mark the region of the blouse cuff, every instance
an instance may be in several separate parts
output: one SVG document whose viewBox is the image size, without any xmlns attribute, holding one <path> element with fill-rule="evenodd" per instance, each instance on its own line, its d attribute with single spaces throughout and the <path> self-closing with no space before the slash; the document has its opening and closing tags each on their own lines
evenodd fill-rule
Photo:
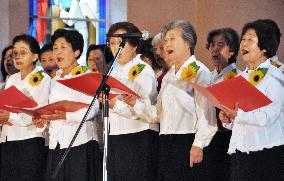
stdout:
<svg viewBox="0 0 284 181">
<path fill-rule="evenodd" d="M 68 124 L 75 124 L 81 121 L 83 118 L 81 114 L 77 114 L 79 113 L 76 111 L 74 112 L 66 112 L 66 119 L 65 123 Z"/>
<path fill-rule="evenodd" d="M 143 111 L 145 107 L 144 103 L 138 100 L 136 100 L 136 102 L 133 108 L 137 115 L 141 115 L 145 112 Z"/>
<path fill-rule="evenodd" d="M 206 145 L 204 142 L 204 141 L 199 140 L 195 138 L 193 144 L 192 145 L 200 148 L 203 149 Z"/>
</svg>

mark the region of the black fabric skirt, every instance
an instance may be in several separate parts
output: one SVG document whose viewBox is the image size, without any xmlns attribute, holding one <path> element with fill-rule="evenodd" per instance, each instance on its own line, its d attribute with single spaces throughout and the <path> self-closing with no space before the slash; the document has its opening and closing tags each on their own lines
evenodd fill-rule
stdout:
<svg viewBox="0 0 284 181">
<path fill-rule="evenodd" d="M 261 151 L 254 152 L 250 152 L 249 154 L 238 151 L 234 154 L 232 154 L 231 158 L 231 177 L 232 181 L 278 181 L 283 180 L 283 174 L 284 170 L 283 165 L 283 159 L 284 145 L 276 147 L 269 149 L 265 149 Z M 280 159 L 282 155 L 282 160 Z"/>
<path fill-rule="evenodd" d="M 189 164 L 190 154 L 190 150 L 196 134 L 174 134 L 172 135 L 160 135 L 159 144 L 159 181 L 198 181 L 205 180 L 207 181 L 207 177 L 203 174 L 204 172 L 204 163 L 195 164 L 191 169 Z"/>
<path fill-rule="evenodd" d="M 108 157 L 107 168 L 109 181 L 157 181 L 157 174 L 158 152 L 158 132 L 150 130 L 146 130 L 141 132 L 129 134 L 121 135 L 109 135 Z"/>
<path fill-rule="evenodd" d="M 207 175 L 208 181 L 229 181 L 230 179 L 230 166 L 231 158 L 229 154 L 227 154 L 228 149 L 232 131 L 217 131 L 208 147 L 207 146 L 204 150 L 204 163 L 205 171 Z"/>
<path fill-rule="evenodd" d="M 86 143 L 75 147 L 72 147 L 61 168 L 56 178 L 50 178 L 53 172 L 65 151 L 67 149 L 59 149 L 59 145 L 53 150 L 50 149 L 48 153 L 47 165 L 46 180 L 49 181 L 102 181 L 102 161 L 99 153 L 99 146 L 97 141 L 90 141 Z"/>
<path fill-rule="evenodd" d="M 44 146 L 45 142 L 44 138 L 34 138 L 30 139 L 17 141 L 9 141 L 1 144 L 1 171 L 0 180 L 3 181 L 40 181 L 44 180 L 44 178 L 46 167 L 46 161 L 48 148 Z"/>
</svg>

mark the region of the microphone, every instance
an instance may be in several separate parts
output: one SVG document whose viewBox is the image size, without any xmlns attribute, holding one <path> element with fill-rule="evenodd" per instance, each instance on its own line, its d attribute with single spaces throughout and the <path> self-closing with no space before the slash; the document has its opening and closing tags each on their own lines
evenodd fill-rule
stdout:
<svg viewBox="0 0 284 181">
<path fill-rule="evenodd" d="M 139 39 L 146 40 L 148 39 L 150 34 L 149 33 L 148 31 L 143 31 L 140 33 L 132 33 L 116 34 L 112 35 L 112 37 L 119 37 L 123 39 L 136 39 L 134 38 Z"/>
</svg>

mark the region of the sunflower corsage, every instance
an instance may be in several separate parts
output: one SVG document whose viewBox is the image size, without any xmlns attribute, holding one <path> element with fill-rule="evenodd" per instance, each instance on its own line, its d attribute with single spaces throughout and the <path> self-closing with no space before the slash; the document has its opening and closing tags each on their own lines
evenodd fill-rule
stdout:
<svg viewBox="0 0 284 181">
<path fill-rule="evenodd" d="M 39 71 L 35 73 L 30 76 L 29 80 L 29 84 L 33 87 L 34 87 L 40 84 L 42 80 L 44 77 L 43 72 L 41 71 Z"/>
<path fill-rule="evenodd" d="M 257 85 L 262 81 L 268 70 L 268 68 L 259 68 L 257 69 L 252 72 L 251 73 L 249 77 L 249 81 L 252 85 L 256 86 Z"/>
<path fill-rule="evenodd" d="M 237 71 L 238 70 L 234 69 L 229 72 L 224 76 L 224 80 L 227 80 L 233 78 L 237 75 Z"/>
<path fill-rule="evenodd" d="M 201 67 L 197 65 L 195 61 L 193 62 L 186 67 L 183 68 L 181 74 L 181 79 L 187 81 L 191 80 L 196 77 L 196 75 L 198 71 L 200 68 Z"/>
<path fill-rule="evenodd" d="M 88 71 L 90 69 L 86 66 L 76 66 L 78 67 L 73 68 L 70 73 L 73 77 L 74 76 L 82 74 Z"/>
<path fill-rule="evenodd" d="M 140 63 L 137 65 L 132 67 L 129 72 L 128 75 L 129 79 L 132 81 L 134 81 L 136 77 L 140 74 L 146 65 L 144 64 L 140 64 Z"/>
</svg>

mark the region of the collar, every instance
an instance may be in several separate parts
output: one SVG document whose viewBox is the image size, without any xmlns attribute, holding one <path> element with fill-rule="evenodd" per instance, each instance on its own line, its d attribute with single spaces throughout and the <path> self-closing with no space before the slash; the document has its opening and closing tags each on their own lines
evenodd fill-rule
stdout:
<svg viewBox="0 0 284 181">
<path fill-rule="evenodd" d="M 129 67 L 129 69 L 134 65 L 138 64 L 141 60 L 140 55 L 141 57 L 141 54 L 137 54 L 133 59 L 126 63 L 127 64 L 122 65 L 117 62 L 117 65 L 116 66 L 121 69 L 121 68 L 126 69 L 128 69 Z"/>
<path fill-rule="evenodd" d="M 187 59 L 179 69 L 177 73 L 176 72 L 176 77 L 180 78 L 181 77 L 182 69 L 186 67 L 190 64 L 195 61 L 197 61 L 195 55 L 193 55 Z M 170 69 L 173 69 L 174 73 L 175 71 L 175 65 Z"/>
<path fill-rule="evenodd" d="M 271 66 L 270 59 L 268 59 L 259 65 L 258 66 L 256 69 L 252 70 L 248 70 L 248 67 L 246 67 L 245 71 L 243 72 L 250 73 L 260 68 L 269 68 Z"/>
<path fill-rule="evenodd" d="M 29 77 L 37 72 L 42 71 L 43 71 L 41 67 L 35 66 L 35 68 L 23 79 L 25 80 L 29 80 Z M 19 71 L 18 74 L 20 79 L 21 79 L 21 75 Z"/>
</svg>

